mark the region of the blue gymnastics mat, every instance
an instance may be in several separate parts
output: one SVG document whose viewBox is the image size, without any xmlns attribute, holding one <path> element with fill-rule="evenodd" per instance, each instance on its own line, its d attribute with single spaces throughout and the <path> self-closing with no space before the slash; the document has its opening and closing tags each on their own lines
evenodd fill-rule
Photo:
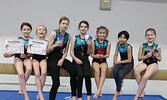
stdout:
<svg viewBox="0 0 167 100">
<path fill-rule="evenodd" d="M 0 100 L 24 100 L 24 96 L 22 95 L 18 95 L 18 91 L 8 90 L 0 90 Z M 57 95 L 56 100 L 70 100 L 71 96 L 71 93 L 67 92 L 58 92 Z M 167 100 L 167 99 L 166 99 L 160 95 L 145 95 L 145 97 L 143 98 L 138 99 L 140 100 Z M 133 94 L 134 95 L 127 94 L 123 94 L 123 95 L 118 97 L 117 100 L 133 100 L 135 95 Z M 113 96 L 113 94 L 103 94 L 103 98 L 94 99 L 93 97 L 93 93 L 92 95 L 92 100 L 112 100 Z M 36 98 L 38 93 L 37 91 L 28 91 L 28 93 L 30 100 L 37 100 Z M 49 100 L 49 92 L 43 92 L 43 93 L 45 100 Z M 86 100 L 87 95 L 84 92 L 83 95 L 83 100 Z"/>
</svg>

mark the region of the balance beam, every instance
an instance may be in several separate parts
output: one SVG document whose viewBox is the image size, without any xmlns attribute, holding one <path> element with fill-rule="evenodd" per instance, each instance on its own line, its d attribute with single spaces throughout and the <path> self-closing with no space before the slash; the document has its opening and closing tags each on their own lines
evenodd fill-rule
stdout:
<svg viewBox="0 0 167 100">
<path fill-rule="evenodd" d="M 0 74 L 17 74 L 17 72 L 15 68 L 14 64 L 0 63 Z M 151 76 L 149 80 L 167 80 L 167 70 L 158 70 L 155 74 Z M 60 69 L 60 76 L 67 77 L 71 76 L 70 75 L 65 69 L 61 68 Z M 128 73 L 125 77 L 125 79 L 135 79 L 134 70 L 132 70 L 132 71 Z M 113 75 L 111 67 L 110 69 L 109 67 L 106 74 L 106 78 L 113 78 Z M 90 74 L 91 72 L 91 77 L 94 77 L 94 71 L 92 67 L 91 66 Z M 48 71 L 47 74 L 48 77 L 50 75 Z M 141 74 L 142 75 L 144 74 L 144 70 Z M 33 75 L 34 75 L 33 71 L 32 74 Z"/>
</svg>

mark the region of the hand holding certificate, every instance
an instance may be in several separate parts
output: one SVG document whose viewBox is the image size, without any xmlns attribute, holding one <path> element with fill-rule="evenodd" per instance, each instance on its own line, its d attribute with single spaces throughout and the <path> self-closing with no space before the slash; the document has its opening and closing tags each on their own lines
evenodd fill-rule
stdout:
<svg viewBox="0 0 167 100">
<path fill-rule="evenodd" d="M 42 55 L 46 55 L 46 53 L 48 42 L 43 40 L 30 39 L 28 45 L 27 53 L 28 52 L 29 53 Z"/>
<path fill-rule="evenodd" d="M 24 53 L 24 41 L 20 39 L 5 39 L 4 41 L 4 45 L 5 51 L 3 52 L 7 53 L 16 54 L 20 53 Z"/>
</svg>

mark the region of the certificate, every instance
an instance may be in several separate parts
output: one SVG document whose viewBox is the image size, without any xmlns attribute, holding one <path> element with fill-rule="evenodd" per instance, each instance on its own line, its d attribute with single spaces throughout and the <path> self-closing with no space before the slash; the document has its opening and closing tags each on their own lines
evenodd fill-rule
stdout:
<svg viewBox="0 0 167 100">
<path fill-rule="evenodd" d="M 16 54 L 19 53 L 24 53 L 24 41 L 20 39 L 5 39 L 4 41 L 4 45 L 5 51 L 3 52 Z"/>
<path fill-rule="evenodd" d="M 42 55 L 46 55 L 46 53 L 48 42 L 44 40 L 43 40 L 29 39 L 28 47 L 27 52 L 29 53 Z"/>
</svg>

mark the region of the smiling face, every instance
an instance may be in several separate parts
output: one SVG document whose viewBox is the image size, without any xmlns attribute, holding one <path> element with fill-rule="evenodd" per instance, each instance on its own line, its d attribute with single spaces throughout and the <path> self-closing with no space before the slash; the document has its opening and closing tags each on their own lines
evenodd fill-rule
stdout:
<svg viewBox="0 0 167 100">
<path fill-rule="evenodd" d="M 125 44 L 126 42 L 127 44 L 127 39 L 123 33 L 118 39 L 121 45 Z"/>
<path fill-rule="evenodd" d="M 59 24 L 59 26 L 60 30 L 66 32 L 67 28 L 68 30 L 69 25 L 69 21 L 67 20 L 62 20 Z"/>
<path fill-rule="evenodd" d="M 99 29 L 99 31 L 97 33 L 97 38 L 101 40 L 105 40 L 107 36 L 106 29 Z"/>
<path fill-rule="evenodd" d="M 83 23 L 81 23 L 79 27 L 79 29 L 81 33 L 82 34 L 86 34 L 87 30 L 88 32 L 88 28 L 87 24 Z"/>
<path fill-rule="evenodd" d="M 47 33 L 47 30 L 45 26 L 44 26 L 41 25 L 37 27 L 36 33 L 40 38 L 44 38 Z"/>
<path fill-rule="evenodd" d="M 156 37 L 155 33 L 152 31 L 147 31 L 146 34 L 145 34 L 148 42 L 154 42 L 154 41 Z"/>
<path fill-rule="evenodd" d="M 21 31 L 23 34 L 23 36 L 27 38 L 27 37 L 31 37 L 30 36 L 31 31 L 32 31 L 30 27 L 26 25 L 24 25 L 21 30 Z"/>
</svg>

